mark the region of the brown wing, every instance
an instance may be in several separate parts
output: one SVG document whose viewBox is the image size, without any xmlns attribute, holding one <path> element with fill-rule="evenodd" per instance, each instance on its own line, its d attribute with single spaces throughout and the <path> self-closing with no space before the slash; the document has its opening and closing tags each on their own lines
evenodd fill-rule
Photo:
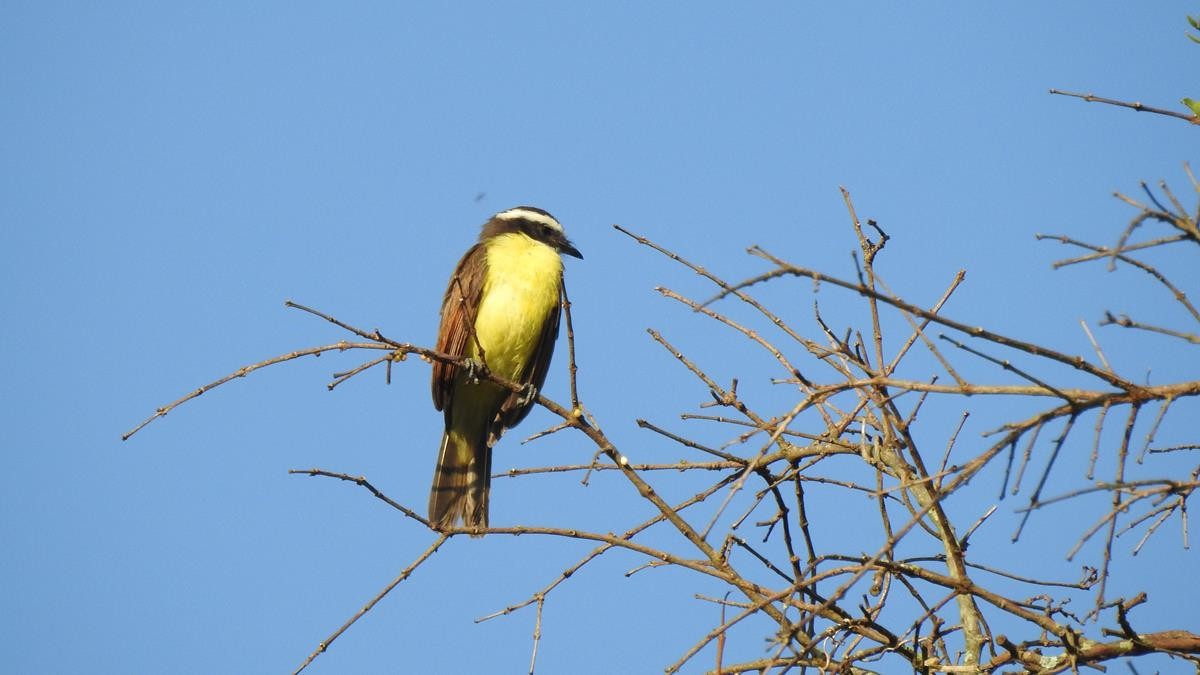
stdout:
<svg viewBox="0 0 1200 675">
<path fill-rule="evenodd" d="M 468 340 L 473 339 L 475 312 L 479 306 L 486 270 L 486 255 L 483 246 L 477 243 L 464 256 L 454 271 L 445 293 L 441 313 L 440 325 L 435 350 L 456 357 L 464 355 L 467 350 Z M 432 375 L 432 396 L 436 410 L 442 410 L 448 405 L 457 368 L 451 364 L 434 361 Z"/>
<path fill-rule="evenodd" d="M 559 330 L 561 304 L 561 289 L 560 291 L 560 302 L 554 306 L 547 317 L 531 360 L 531 364 L 522 375 L 519 381 L 523 384 L 532 384 L 538 391 L 542 388 L 548 372 Z M 521 401 L 524 397 L 517 393 L 511 393 L 502 405 L 493 426 L 492 437 L 497 438 L 507 429 L 515 426 L 525 418 L 534 404 L 533 400 Z M 561 288 L 561 278 L 558 283 Z"/>
</svg>

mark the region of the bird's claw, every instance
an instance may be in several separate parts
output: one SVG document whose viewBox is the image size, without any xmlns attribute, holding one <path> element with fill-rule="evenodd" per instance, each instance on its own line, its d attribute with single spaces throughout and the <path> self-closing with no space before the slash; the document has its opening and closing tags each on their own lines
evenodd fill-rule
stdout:
<svg viewBox="0 0 1200 675">
<path fill-rule="evenodd" d="M 462 368 L 465 379 L 472 384 L 479 384 L 480 376 L 484 369 L 484 364 L 473 358 L 468 358 L 459 366 Z"/>
<path fill-rule="evenodd" d="M 520 397 L 518 400 L 519 406 L 524 407 L 530 405 L 535 401 L 539 393 L 537 387 L 530 383 L 523 386 L 520 391 Z"/>
</svg>

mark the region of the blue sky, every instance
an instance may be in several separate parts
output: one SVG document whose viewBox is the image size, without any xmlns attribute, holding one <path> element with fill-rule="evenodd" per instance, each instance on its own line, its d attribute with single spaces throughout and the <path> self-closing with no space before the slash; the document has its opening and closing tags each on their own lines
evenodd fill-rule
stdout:
<svg viewBox="0 0 1200 675">
<path fill-rule="evenodd" d="M 287 469 L 315 466 L 364 475 L 400 502 L 423 508 L 442 421 L 429 402 L 427 366 L 414 360 L 395 369 L 390 387 L 374 372 L 327 393 L 328 374 L 358 364 L 358 355 L 328 356 L 274 368 L 201 397 L 122 444 L 120 433 L 189 389 L 270 355 L 342 339 L 337 329 L 282 305 L 289 298 L 398 339 L 432 344 L 444 280 L 489 214 L 522 203 L 553 211 L 587 259 L 568 260 L 584 400 L 631 458 L 673 462 L 680 451 L 634 427 L 639 415 L 673 425 L 707 396 L 643 331 L 652 325 L 726 378 L 739 375 L 767 393 L 770 364 L 736 340 L 652 292 L 657 284 L 707 298 L 705 283 L 609 228 L 619 222 L 735 280 L 765 269 L 742 251 L 755 243 L 797 263 L 851 276 L 851 237 L 838 185 L 852 190 L 860 216 L 877 220 L 892 236 L 880 270 L 902 296 L 932 302 L 960 267 L 969 273 L 953 307 L 963 319 L 1087 354 L 1078 319 L 1094 322 L 1110 307 L 1179 319 L 1161 293 L 1132 274 L 1048 267 L 1066 248 L 1033 241 L 1035 232 L 1062 232 L 1109 243 L 1133 213 L 1108 195 L 1163 178 L 1186 193 L 1182 162 L 1195 159 L 1195 130 L 1182 122 L 1047 95 L 1051 86 L 1172 107 L 1200 93 L 1194 74 L 1200 49 L 1183 38 L 1191 3 L 823 4 L 466 3 L 416 4 L 6 2 L 0 8 L 0 289 L 5 472 L 0 473 L 0 619 L 10 672 L 286 672 L 428 545 L 433 538 L 351 485 L 286 475 Z M 527 667 L 534 618 L 530 610 L 476 626 L 471 620 L 528 597 L 588 550 L 574 541 L 455 539 L 317 661 L 311 672 L 517 672 Z M 620 553 L 587 568 L 546 602 L 539 672 L 653 671 L 672 662 L 719 619 L 688 577 L 668 569 L 621 576 L 641 561 Z M 646 513 L 615 475 L 583 488 L 570 476 L 496 480 L 492 522 L 626 529 Z M 1139 341 L 1111 327 L 1100 331 L 1113 359 L 1150 378 L 1195 377 L 1195 356 L 1166 341 Z M 588 460 L 593 450 L 566 434 L 523 447 L 516 441 L 552 422 L 537 411 L 497 449 L 497 468 Z M 1087 517 L 1033 547 L 996 547 L 999 565 L 1044 556 L 1048 568 L 1076 575 L 1062 559 Z M 1156 627 L 1193 623 L 1199 591 L 1166 583 L 1151 592 Z M 1177 525 L 1121 570 L 1195 569 L 1197 553 L 1179 549 Z M 796 284 L 762 291 L 800 321 L 809 318 L 810 288 Z M 823 308 L 861 321 L 851 297 L 823 291 Z M 996 538 L 1005 541 L 1017 520 L 1014 499 L 1002 503 Z M 553 370 L 546 393 L 563 398 L 566 374 Z M 833 508 L 823 525 L 833 532 L 853 529 Z M 742 654 L 758 654 L 760 635 L 746 633 Z M 979 511 L 970 503 L 959 518 L 966 527 Z"/>
</svg>

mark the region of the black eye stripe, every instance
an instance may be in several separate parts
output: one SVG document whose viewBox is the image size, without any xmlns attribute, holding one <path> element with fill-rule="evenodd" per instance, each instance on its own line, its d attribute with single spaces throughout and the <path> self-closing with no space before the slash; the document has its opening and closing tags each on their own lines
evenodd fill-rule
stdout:
<svg viewBox="0 0 1200 675">
<path fill-rule="evenodd" d="M 518 232 L 525 234 L 531 238 L 555 246 L 566 240 L 562 226 L 547 213 L 530 207 L 517 207 L 493 216 L 484 226 L 480 236 L 480 240 L 506 233 Z"/>
<path fill-rule="evenodd" d="M 552 236 L 559 231 L 545 223 L 524 219 L 516 220 L 518 229 L 532 236 Z"/>
</svg>

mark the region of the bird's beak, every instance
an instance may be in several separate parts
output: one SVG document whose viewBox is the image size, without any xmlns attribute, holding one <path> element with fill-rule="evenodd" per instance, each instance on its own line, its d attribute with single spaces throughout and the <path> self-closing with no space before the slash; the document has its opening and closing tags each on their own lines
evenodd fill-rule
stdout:
<svg viewBox="0 0 1200 675">
<path fill-rule="evenodd" d="M 583 259 L 582 255 L 568 240 L 564 240 L 562 244 L 559 247 L 559 252 L 579 259 Z"/>
</svg>

